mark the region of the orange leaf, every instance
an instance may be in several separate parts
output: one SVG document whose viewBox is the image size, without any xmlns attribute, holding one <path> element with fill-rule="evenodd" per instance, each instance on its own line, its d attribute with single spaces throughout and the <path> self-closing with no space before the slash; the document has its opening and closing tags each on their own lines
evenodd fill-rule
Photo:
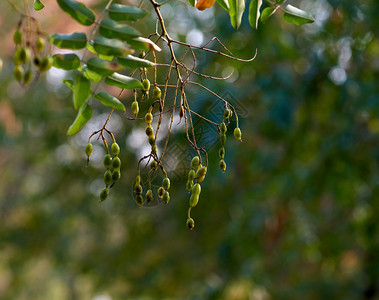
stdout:
<svg viewBox="0 0 379 300">
<path fill-rule="evenodd" d="M 204 10 L 211 7 L 215 4 L 216 0 L 201 0 L 197 2 L 196 7 L 199 10 Z"/>
</svg>

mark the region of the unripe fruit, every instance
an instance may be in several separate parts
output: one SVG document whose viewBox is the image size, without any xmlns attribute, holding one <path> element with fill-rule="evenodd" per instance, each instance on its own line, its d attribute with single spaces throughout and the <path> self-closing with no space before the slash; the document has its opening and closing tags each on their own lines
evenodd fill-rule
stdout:
<svg viewBox="0 0 379 300">
<path fill-rule="evenodd" d="M 38 37 L 36 41 L 36 49 L 38 52 L 42 52 L 44 50 L 46 42 L 45 44 L 45 41 L 42 37 Z"/>
<path fill-rule="evenodd" d="M 148 139 L 148 141 L 151 146 L 155 145 L 155 137 L 153 136 L 149 136 Z"/>
<path fill-rule="evenodd" d="M 21 49 L 19 48 L 17 48 L 13 55 L 13 61 L 15 65 L 19 65 L 23 63 L 22 62 L 20 58 L 20 53 Z"/>
<path fill-rule="evenodd" d="M 157 154 L 157 146 L 154 144 L 151 148 L 151 152 L 155 154 L 156 152 Z"/>
<path fill-rule="evenodd" d="M 137 101 L 136 100 L 132 102 L 131 109 L 132 113 L 137 116 L 139 111 L 139 106 Z"/>
<path fill-rule="evenodd" d="M 232 115 L 232 111 L 228 108 L 224 111 L 223 118 L 226 119 L 227 119 L 231 117 Z"/>
<path fill-rule="evenodd" d="M 161 91 L 159 87 L 154 87 L 153 92 L 153 98 L 156 99 L 160 99 L 161 97 Z"/>
<path fill-rule="evenodd" d="M 111 151 L 113 155 L 114 156 L 118 156 L 120 152 L 120 148 L 118 144 L 114 142 L 115 143 L 112 143 L 111 147 Z"/>
<path fill-rule="evenodd" d="M 221 133 L 220 136 L 220 142 L 223 148 L 225 146 L 226 140 L 226 135 L 223 133 Z"/>
<path fill-rule="evenodd" d="M 241 142 L 242 141 L 241 136 L 242 138 L 242 134 L 240 128 L 238 128 L 238 127 L 234 129 L 234 136 L 237 140 Z"/>
<path fill-rule="evenodd" d="M 199 158 L 200 157 L 196 156 L 192 159 L 191 163 L 191 167 L 193 170 L 197 170 L 199 166 Z"/>
<path fill-rule="evenodd" d="M 220 132 L 225 134 L 227 130 L 226 124 L 223 122 L 220 124 Z"/>
<path fill-rule="evenodd" d="M 155 169 L 157 166 L 157 162 L 154 160 L 153 160 L 150 165 L 151 169 Z"/>
<path fill-rule="evenodd" d="M 121 161 L 119 157 L 115 157 L 112 162 L 113 169 L 116 170 L 120 170 L 121 165 Z"/>
<path fill-rule="evenodd" d="M 110 154 L 106 154 L 104 158 L 104 164 L 105 168 L 109 169 L 112 165 L 112 158 Z"/>
<path fill-rule="evenodd" d="M 153 119 L 153 115 L 151 113 L 147 113 L 145 116 L 145 121 L 147 124 L 151 124 L 151 123 Z"/>
<path fill-rule="evenodd" d="M 50 56 L 46 56 L 48 57 L 43 58 L 40 63 L 39 68 L 41 72 L 44 72 L 49 70 L 53 64 L 53 58 Z"/>
<path fill-rule="evenodd" d="M 193 186 L 192 191 L 192 195 L 199 196 L 201 192 L 201 187 L 199 183 L 197 183 Z"/>
<path fill-rule="evenodd" d="M 142 194 L 143 190 L 142 186 L 139 184 L 137 185 L 135 185 L 135 191 L 137 195 L 140 194 Z"/>
<path fill-rule="evenodd" d="M 222 171 L 225 172 L 226 168 L 226 164 L 224 160 L 222 159 L 221 159 L 219 164 Z"/>
<path fill-rule="evenodd" d="M 186 184 L 186 189 L 189 193 L 192 189 L 193 187 L 193 181 L 188 180 Z"/>
<path fill-rule="evenodd" d="M 24 78 L 23 84 L 26 85 L 27 85 L 32 81 L 33 77 L 32 75 L 33 75 L 31 71 L 29 70 L 25 73 Z"/>
<path fill-rule="evenodd" d="M 191 181 L 195 178 L 195 171 L 191 169 L 188 174 L 188 180 Z"/>
<path fill-rule="evenodd" d="M 113 180 L 112 178 L 112 174 L 110 170 L 107 170 L 104 174 L 104 182 L 106 185 L 110 185 L 111 184 Z"/>
<path fill-rule="evenodd" d="M 118 180 L 119 182 L 120 176 L 121 176 L 120 171 L 115 171 L 117 170 L 113 171 L 112 178 L 112 179 L 115 184 Z"/>
<path fill-rule="evenodd" d="M 195 207 L 198 203 L 199 199 L 199 195 L 192 194 L 189 201 L 189 205 L 192 207 Z"/>
<path fill-rule="evenodd" d="M 188 229 L 192 230 L 194 228 L 195 224 L 194 220 L 192 218 L 188 218 L 186 222 L 186 227 L 187 225 Z"/>
<path fill-rule="evenodd" d="M 142 82 L 144 92 L 145 91 L 149 91 L 150 87 L 150 81 L 148 79 L 144 79 Z"/>
<path fill-rule="evenodd" d="M 170 196 L 168 191 L 165 191 L 163 195 L 162 199 L 165 204 L 169 204 L 168 203 L 170 200 Z"/>
<path fill-rule="evenodd" d="M 103 201 L 107 198 L 109 194 L 109 189 L 107 188 L 105 188 L 101 191 L 100 196 L 100 200 Z"/>
<path fill-rule="evenodd" d="M 225 149 L 223 146 L 219 151 L 219 156 L 222 160 L 224 158 L 225 154 Z"/>
<path fill-rule="evenodd" d="M 23 78 L 24 74 L 24 70 L 22 66 L 21 65 L 17 65 L 16 67 L 15 65 L 14 72 L 14 76 L 17 81 L 21 81 Z"/>
<path fill-rule="evenodd" d="M 90 143 L 88 143 L 85 147 L 85 153 L 87 157 L 90 157 L 93 152 L 93 145 Z"/>
<path fill-rule="evenodd" d="M 136 195 L 136 201 L 137 205 L 141 206 L 139 207 L 143 206 L 144 202 L 144 200 L 141 194 L 137 194 L 139 195 Z"/>
<path fill-rule="evenodd" d="M 17 29 L 14 34 L 13 37 L 14 42 L 17 46 L 18 45 L 22 44 L 22 32 L 18 29 Z"/>
<path fill-rule="evenodd" d="M 148 190 L 146 194 L 146 201 L 149 205 L 153 200 L 153 195 L 152 190 Z"/>
<path fill-rule="evenodd" d="M 158 195 L 160 198 L 164 198 L 163 197 L 165 191 L 163 187 L 160 187 L 158 190 Z"/>
<path fill-rule="evenodd" d="M 136 176 L 135 185 L 140 185 L 140 181 L 141 179 L 140 175 L 138 175 Z"/>
<path fill-rule="evenodd" d="M 203 166 L 205 167 L 201 167 L 196 173 L 195 177 L 197 182 L 200 183 L 203 181 L 207 172 L 207 167 Z"/>
<path fill-rule="evenodd" d="M 166 191 L 169 190 L 170 186 L 170 179 L 166 177 L 165 177 L 162 182 L 162 186 Z"/>
<path fill-rule="evenodd" d="M 153 136 L 154 132 L 152 126 L 150 125 L 148 125 L 145 130 L 146 135 L 150 137 L 151 136 Z"/>
</svg>

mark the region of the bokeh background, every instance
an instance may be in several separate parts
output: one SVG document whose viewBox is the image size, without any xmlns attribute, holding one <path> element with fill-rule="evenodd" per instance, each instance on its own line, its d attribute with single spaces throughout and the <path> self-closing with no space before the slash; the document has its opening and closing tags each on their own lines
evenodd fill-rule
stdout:
<svg viewBox="0 0 379 300">
<path fill-rule="evenodd" d="M 246 12 L 238 32 L 231 27 L 227 13 L 219 5 L 200 13 L 182 1 L 171 1 L 161 8 L 171 37 L 200 46 L 215 35 L 238 57 L 250 58 L 258 48 L 257 60 L 248 64 L 197 51 L 198 71 L 224 77 L 233 70 L 233 74 L 226 82 L 192 77 L 231 101 L 238 108 L 244 143 L 240 144 L 231 135 L 234 124 L 230 124 L 226 150 L 227 171 L 223 174 L 218 166 L 217 133 L 195 118 L 204 145 L 209 151 L 209 168 L 198 206 L 191 211 L 197 227 L 190 232 L 185 225 L 189 197 L 185 189 L 189 160 L 195 154 L 189 147 L 179 126 L 172 138 L 167 159 L 172 178 L 171 200 L 170 205 L 138 208 L 131 193 L 140 155 L 146 152 L 147 142 L 143 134 L 144 123 L 128 121 L 122 114 L 116 114 L 110 125 L 121 147 L 122 178 L 104 203 L 99 203 L 98 194 L 103 187 L 101 162 L 104 152 L 100 144 L 96 144 L 90 167 L 86 168 L 84 150 L 89 133 L 101 126 L 109 110 L 98 105 L 93 119 L 81 133 L 73 137 L 66 136 L 66 131 L 75 116 L 69 89 L 60 83 L 68 75 L 54 68 L 31 89 L 22 89 L 12 77 L 12 38 L 19 16 L 6 1 L 1 1 L 0 28 L 4 66 L 0 81 L 0 299 L 226 299 L 230 300 L 303 299 L 379 299 L 379 86 L 378 82 L 379 58 L 379 2 L 375 0 L 359 1 L 327 0 L 289 2 L 312 12 L 316 19 L 315 23 L 299 27 L 285 22 L 280 11 L 255 31 L 249 26 Z M 60 11 L 55 1 L 45 1 L 46 9 L 34 14 L 48 33 L 80 31 L 89 32 Z M 187 92 L 193 109 L 219 123 L 221 117 L 216 97 L 189 85 Z M 151 15 L 135 25 L 146 36 L 155 30 L 155 17 Z M 84 1 L 99 14 L 106 1 Z M 219 51 L 223 48 L 215 42 L 210 45 Z M 168 59 L 165 51 L 159 59 Z M 162 71 L 159 75 L 162 81 L 166 73 Z M 122 100 L 129 106 L 131 98 Z"/>
</svg>

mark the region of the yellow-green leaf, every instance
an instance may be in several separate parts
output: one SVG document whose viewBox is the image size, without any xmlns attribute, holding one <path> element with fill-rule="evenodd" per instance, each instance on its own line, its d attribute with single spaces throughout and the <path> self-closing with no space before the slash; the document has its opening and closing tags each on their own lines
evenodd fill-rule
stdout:
<svg viewBox="0 0 379 300">
<path fill-rule="evenodd" d="M 117 73 L 113 73 L 113 74 L 105 79 L 105 83 L 109 85 L 110 85 L 125 89 L 142 89 L 143 87 L 142 83 L 138 80 L 134 78 L 130 77 Z"/>
<path fill-rule="evenodd" d="M 266 7 L 262 12 L 261 18 L 261 22 L 264 23 L 266 22 L 269 17 L 270 17 L 275 13 L 276 9 L 277 8 L 271 7 Z"/>
<path fill-rule="evenodd" d="M 112 107 L 112 108 L 125 112 L 126 110 L 123 104 L 115 97 L 103 91 L 95 95 L 94 99 L 95 99 L 101 102 L 103 105 Z"/>
<path fill-rule="evenodd" d="M 102 37 L 97 37 L 93 42 L 93 46 L 97 53 L 98 53 L 109 56 L 111 55 L 118 56 L 123 56 L 134 53 L 133 49 L 131 49 L 124 43 L 118 40 L 114 39 L 109 39 Z"/>
<path fill-rule="evenodd" d="M 76 117 L 74 121 L 69 128 L 67 132 L 67 135 L 73 135 L 79 132 L 91 118 L 92 116 L 92 109 L 87 103 L 80 108 Z"/>
<path fill-rule="evenodd" d="M 236 29 L 238 29 L 241 23 L 242 16 L 245 9 L 245 0 L 228 0 L 229 4 L 229 13 L 232 26 Z"/>
<path fill-rule="evenodd" d="M 70 70 L 77 69 L 80 65 L 80 61 L 79 57 L 75 54 L 71 53 L 72 54 L 57 54 L 53 56 L 53 65 L 54 67 L 66 70 Z"/>
<path fill-rule="evenodd" d="M 258 22 L 260 15 L 260 9 L 262 5 L 262 0 L 251 0 L 249 8 L 249 22 L 252 28 L 258 29 Z"/>
<path fill-rule="evenodd" d="M 74 91 L 73 95 L 74 99 L 74 107 L 77 111 L 80 108 L 91 95 L 91 88 L 90 81 L 86 78 L 80 73 L 78 72 L 74 79 Z"/>
<path fill-rule="evenodd" d="M 143 59 L 130 55 L 125 56 L 127 57 L 119 57 L 117 60 L 117 62 L 121 65 L 130 69 L 155 67 L 154 66 L 156 65 L 153 62 Z"/>
<path fill-rule="evenodd" d="M 100 58 L 94 57 L 92 58 L 91 58 L 87 61 L 87 65 L 88 69 L 102 76 L 108 76 L 121 69 L 119 65 L 116 63 L 111 62 L 99 59 Z"/>
<path fill-rule="evenodd" d="M 38 11 L 43 9 L 44 8 L 44 4 L 39 0 L 34 0 L 33 6 L 34 10 Z"/>
</svg>

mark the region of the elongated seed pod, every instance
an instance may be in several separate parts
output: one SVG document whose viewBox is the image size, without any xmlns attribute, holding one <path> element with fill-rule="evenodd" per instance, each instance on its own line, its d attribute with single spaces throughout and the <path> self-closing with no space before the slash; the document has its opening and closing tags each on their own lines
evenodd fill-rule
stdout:
<svg viewBox="0 0 379 300">
<path fill-rule="evenodd" d="M 31 57 L 31 53 L 30 49 L 26 47 L 22 47 L 20 51 L 20 59 L 23 64 L 25 64 L 29 63 Z"/>
<path fill-rule="evenodd" d="M 49 70 L 52 67 L 53 63 L 53 58 L 50 56 L 46 56 L 48 57 L 43 58 L 40 63 L 39 68 L 41 72 L 45 72 Z"/>
<path fill-rule="evenodd" d="M 32 74 L 31 70 L 29 70 L 25 72 L 23 82 L 24 85 L 28 85 L 32 80 L 33 78 L 33 74 Z"/>
<path fill-rule="evenodd" d="M 196 174 L 194 170 L 191 169 L 188 174 L 188 180 L 190 181 L 194 180 Z"/>
<path fill-rule="evenodd" d="M 199 161 L 200 161 L 198 156 L 196 156 L 192 159 L 191 164 L 191 169 L 196 170 L 198 169 L 199 165 Z"/>
<path fill-rule="evenodd" d="M 189 201 L 189 205 L 192 207 L 195 207 L 198 203 L 199 199 L 199 195 L 192 194 Z"/>
<path fill-rule="evenodd" d="M 158 87 L 154 87 L 153 92 L 153 96 L 154 100 L 162 98 L 161 97 L 161 89 Z"/>
<path fill-rule="evenodd" d="M 192 190 L 192 194 L 198 196 L 200 195 L 201 191 L 201 187 L 199 183 L 197 183 L 193 186 Z"/>
<path fill-rule="evenodd" d="M 110 154 L 106 154 L 104 158 L 104 164 L 105 168 L 109 169 L 112 165 L 112 158 Z"/>
<path fill-rule="evenodd" d="M 163 187 L 159 187 L 158 191 L 158 195 L 160 198 L 164 198 L 163 197 L 165 191 Z"/>
<path fill-rule="evenodd" d="M 195 224 L 194 220 L 192 218 L 188 218 L 186 222 L 186 227 L 187 225 L 188 229 L 192 230 L 194 228 Z"/>
<path fill-rule="evenodd" d="M 151 151 L 151 152 L 155 154 L 156 152 L 157 154 L 157 147 L 155 143 L 153 146 L 152 144 Z"/>
<path fill-rule="evenodd" d="M 139 205 L 141 207 L 143 206 L 144 202 L 144 200 L 141 194 L 137 194 L 135 199 L 138 206 Z"/>
<path fill-rule="evenodd" d="M 224 159 L 225 153 L 225 149 L 223 146 L 219 151 L 219 157 L 222 159 Z"/>
<path fill-rule="evenodd" d="M 234 136 L 237 140 L 241 142 L 242 140 L 242 134 L 240 128 L 238 128 L 238 127 L 234 129 Z"/>
<path fill-rule="evenodd" d="M 111 184 L 113 180 L 112 178 L 112 174 L 110 170 L 108 169 L 104 174 L 104 182 L 106 185 L 110 185 Z"/>
<path fill-rule="evenodd" d="M 36 45 L 36 49 L 38 52 L 42 52 L 44 50 L 45 46 L 45 44 L 46 44 L 44 39 L 42 37 L 38 37 L 36 41 L 35 47 Z"/>
<path fill-rule="evenodd" d="M 148 79 L 144 79 L 142 82 L 144 92 L 145 91 L 149 91 L 150 87 L 150 81 Z"/>
<path fill-rule="evenodd" d="M 157 168 L 157 162 L 154 160 L 153 160 L 150 165 L 151 169 L 153 169 Z"/>
<path fill-rule="evenodd" d="M 169 190 L 170 186 L 170 179 L 167 177 L 165 177 L 162 182 L 162 186 L 166 191 Z"/>
<path fill-rule="evenodd" d="M 152 135 L 148 137 L 148 141 L 151 146 L 155 145 L 155 137 Z"/>
<path fill-rule="evenodd" d="M 118 171 L 114 170 L 116 171 L 113 171 L 112 178 L 112 179 L 115 184 L 118 180 L 119 181 L 121 175 L 120 171 L 116 170 Z"/>
<path fill-rule="evenodd" d="M 146 113 L 145 117 L 145 121 L 147 124 L 151 124 L 151 123 L 153 119 L 153 115 L 150 113 Z"/>
<path fill-rule="evenodd" d="M 143 190 L 142 186 L 139 184 L 135 186 L 135 190 L 136 194 L 142 194 Z"/>
<path fill-rule="evenodd" d="M 112 162 L 113 169 L 116 170 L 120 170 L 121 166 L 121 161 L 119 157 L 115 157 Z"/>
<path fill-rule="evenodd" d="M 189 193 L 192 189 L 193 187 L 193 181 L 192 180 L 188 180 L 186 184 L 186 188 Z"/>
<path fill-rule="evenodd" d="M 131 110 L 133 114 L 137 116 L 139 111 L 139 105 L 137 101 L 133 101 L 131 106 Z"/>
<path fill-rule="evenodd" d="M 207 167 L 204 166 L 204 167 L 199 168 L 197 172 L 196 173 L 195 177 L 197 181 L 198 182 L 202 182 L 204 179 L 207 172 Z"/>
<path fill-rule="evenodd" d="M 105 188 L 101 191 L 100 196 L 100 201 L 103 201 L 107 199 L 105 198 L 107 198 L 109 194 L 109 190 L 108 188 Z"/>
<path fill-rule="evenodd" d="M 149 205 L 153 200 L 153 193 L 151 189 L 149 189 L 146 194 L 146 201 Z"/>
<path fill-rule="evenodd" d="M 112 143 L 111 147 L 111 151 L 112 153 L 115 157 L 119 155 L 120 151 L 120 148 L 118 144 L 114 142 L 115 143 Z"/>
<path fill-rule="evenodd" d="M 226 164 L 224 160 L 222 159 L 221 159 L 219 164 L 222 171 L 225 172 L 226 168 Z"/>
<path fill-rule="evenodd" d="M 170 196 L 168 191 L 165 191 L 163 195 L 162 199 L 165 204 L 168 204 L 170 200 Z"/>
<path fill-rule="evenodd" d="M 232 115 L 232 111 L 228 108 L 224 111 L 223 118 L 226 119 L 227 119 L 231 117 Z"/>
<path fill-rule="evenodd" d="M 16 80 L 20 82 L 23 78 L 24 74 L 24 70 L 22 66 L 20 65 L 16 65 L 14 69 L 14 76 Z"/>
<path fill-rule="evenodd" d="M 220 135 L 220 142 L 223 148 L 225 146 L 226 140 L 226 134 L 222 133 Z"/>
<path fill-rule="evenodd" d="M 18 29 L 14 32 L 13 39 L 15 44 L 17 45 L 21 45 L 22 43 L 22 33 L 20 29 Z"/>
<path fill-rule="evenodd" d="M 220 125 L 220 132 L 222 133 L 226 133 L 227 129 L 226 125 L 223 121 Z"/>
<path fill-rule="evenodd" d="M 85 148 L 85 153 L 87 157 L 90 157 L 93 152 L 93 145 L 90 143 L 88 143 Z"/>
<path fill-rule="evenodd" d="M 154 132 L 152 126 L 150 124 L 145 128 L 145 132 L 148 137 L 149 137 L 154 135 Z"/>
</svg>

